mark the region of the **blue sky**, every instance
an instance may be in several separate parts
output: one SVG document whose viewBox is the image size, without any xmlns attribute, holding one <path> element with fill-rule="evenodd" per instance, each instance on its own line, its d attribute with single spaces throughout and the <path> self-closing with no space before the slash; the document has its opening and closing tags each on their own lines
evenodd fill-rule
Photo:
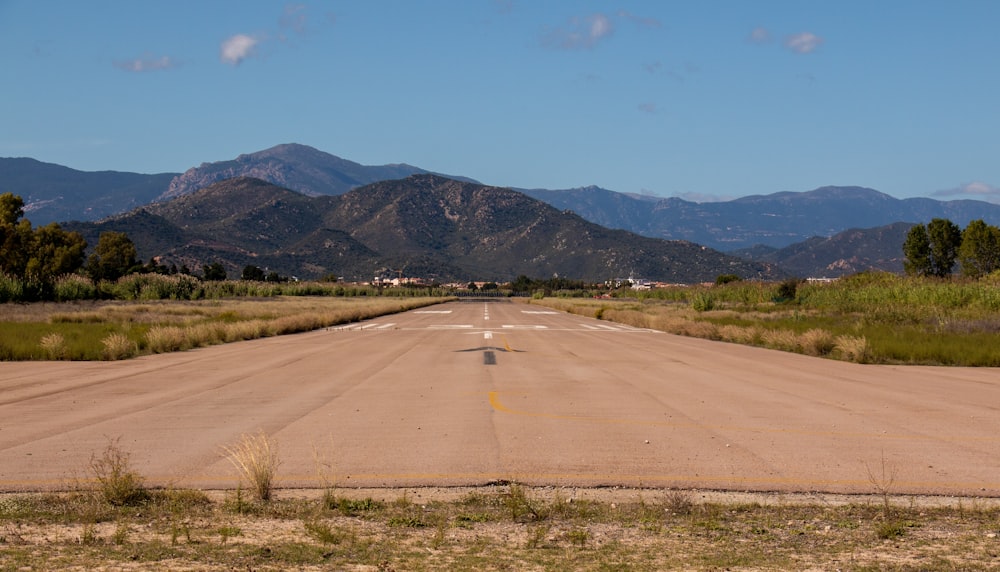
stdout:
<svg viewBox="0 0 1000 572">
<path fill-rule="evenodd" d="M 1000 202 L 1000 2 L 989 0 L 748 1 L 366 0 L 321 2 L 0 0 L 0 69 L 3 75 L 0 115 L 0 157 L 30 157 L 88 171 L 180 172 L 203 162 L 225 160 L 287 142 L 302 143 L 362 164 L 407 163 L 438 172 L 469 176 L 491 185 L 559 189 L 595 184 L 612 190 L 705 200 L 840 185 L 868 186 L 898 197 L 973 198 Z"/>
</svg>

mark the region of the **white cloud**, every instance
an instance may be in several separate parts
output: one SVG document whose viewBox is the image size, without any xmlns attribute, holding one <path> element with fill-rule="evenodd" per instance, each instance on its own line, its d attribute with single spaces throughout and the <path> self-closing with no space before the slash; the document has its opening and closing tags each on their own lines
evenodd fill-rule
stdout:
<svg viewBox="0 0 1000 572">
<path fill-rule="evenodd" d="M 931 194 L 934 196 L 948 197 L 955 196 L 964 196 L 994 202 L 1000 202 L 1000 188 L 981 181 L 974 181 L 954 188 L 937 191 Z"/>
<path fill-rule="evenodd" d="M 796 53 L 803 54 L 809 54 L 816 50 L 824 41 L 824 39 L 814 34 L 807 32 L 803 32 L 786 37 L 784 44 L 786 48 Z"/>
<path fill-rule="evenodd" d="M 236 34 L 223 41 L 220 48 L 220 58 L 222 62 L 232 65 L 238 65 L 245 59 L 255 54 L 255 49 L 260 42 L 258 38 L 244 34 Z"/>
<path fill-rule="evenodd" d="M 114 66 L 125 71 L 139 73 L 144 72 L 170 69 L 179 66 L 177 62 L 168 56 L 153 57 L 148 55 L 141 58 L 137 58 L 129 60 L 120 60 L 114 62 Z"/>
<path fill-rule="evenodd" d="M 543 44 L 551 47 L 563 49 L 572 49 L 593 48 L 600 42 L 614 33 L 614 26 L 612 20 L 605 14 L 599 13 L 584 17 L 574 17 L 568 22 L 567 26 L 551 30 L 543 39 Z"/>
</svg>

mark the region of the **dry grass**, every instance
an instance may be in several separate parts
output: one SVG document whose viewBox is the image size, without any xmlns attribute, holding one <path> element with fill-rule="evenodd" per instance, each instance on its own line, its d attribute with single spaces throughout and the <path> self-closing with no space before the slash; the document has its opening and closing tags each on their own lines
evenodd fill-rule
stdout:
<svg viewBox="0 0 1000 572">
<path fill-rule="evenodd" d="M 230 461 L 240 474 L 241 482 L 246 481 L 256 498 L 261 501 L 267 501 L 271 500 L 275 483 L 277 469 L 280 464 L 278 453 L 277 444 L 262 431 L 254 435 L 244 434 L 236 445 L 224 448 Z"/>
<path fill-rule="evenodd" d="M 781 321 L 812 317 L 816 311 L 784 310 L 738 312 L 725 308 L 699 312 L 688 305 L 672 303 L 640 303 L 619 301 L 543 299 L 531 302 L 563 311 L 679 335 L 757 346 L 820 357 L 832 357 L 847 361 L 866 363 L 871 360 L 871 350 L 867 341 L 863 336 L 836 335 L 822 328 L 811 328 L 801 333 L 777 325 Z M 754 325 L 716 324 L 707 319 L 722 321 L 753 321 Z"/>
<path fill-rule="evenodd" d="M 101 340 L 103 347 L 102 358 L 106 360 L 120 360 L 132 357 L 137 353 L 138 347 L 128 336 L 120 333 L 112 333 Z"/>
<path fill-rule="evenodd" d="M 292 498 L 238 507 L 194 491 L 153 491 L 142 506 L 95 504 L 83 494 L 0 496 L 0 570 L 102 569 L 109 570 L 587 570 L 979 570 L 996 568 L 998 512 L 996 506 L 916 507 L 897 501 L 887 522 L 879 498 L 859 499 L 851 504 L 786 502 L 780 495 L 747 501 L 708 502 L 697 491 L 636 491 L 628 497 L 582 498 L 557 491 L 520 487 L 484 487 L 444 501 L 422 490 L 419 504 L 403 491 L 387 489 L 341 497 L 335 506 L 316 498 Z"/>
<path fill-rule="evenodd" d="M 870 351 L 867 340 L 862 336 L 836 336 L 834 352 L 846 361 L 851 361 L 859 363 L 865 363 L 869 361 L 870 355 Z"/>
<path fill-rule="evenodd" d="M 54 332 L 41 337 L 40 345 L 49 360 L 59 360 L 66 359 L 68 352 L 65 339 L 61 334 Z"/>
<path fill-rule="evenodd" d="M 20 304 L 0 304 L 0 341 L 10 333 L 19 334 L 18 345 L 0 343 L 2 359 L 20 360 L 31 359 L 118 360 L 148 353 L 162 353 L 304 331 L 348 323 L 443 302 L 446 298 L 412 298 L 275 297 L 271 298 L 185 301 L 94 302 Z"/>
<path fill-rule="evenodd" d="M 140 504 L 148 500 L 149 496 L 143 485 L 144 478 L 131 467 L 130 454 L 121 449 L 118 438 L 109 441 L 103 452 L 99 455 L 92 455 L 90 462 L 91 473 L 98 483 L 98 491 L 104 501 L 114 506 L 130 506 Z"/>
</svg>

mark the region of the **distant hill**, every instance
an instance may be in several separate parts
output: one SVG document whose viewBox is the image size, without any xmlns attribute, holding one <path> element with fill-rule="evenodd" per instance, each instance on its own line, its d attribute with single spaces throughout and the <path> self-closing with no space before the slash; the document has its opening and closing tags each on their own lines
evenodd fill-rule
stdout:
<svg viewBox="0 0 1000 572">
<path fill-rule="evenodd" d="M 25 217 L 36 225 L 73 220 L 95 220 L 149 203 L 161 194 L 176 174 L 168 173 L 149 175 L 113 171 L 85 172 L 54 164 L 41 162 L 30 158 L 0 158 L 0 194 L 8 192 L 21 196 L 25 203 Z"/>
<path fill-rule="evenodd" d="M 1000 224 L 1000 205 L 972 200 L 941 201 L 925 198 L 897 199 L 869 188 L 829 186 L 806 192 L 788 192 L 749 196 L 725 202 L 695 203 L 676 198 L 662 199 L 652 204 L 647 200 L 594 187 L 556 191 L 525 191 L 559 208 L 572 211 L 587 219 L 609 227 L 623 229 L 653 237 L 686 240 L 729 252 L 761 245 L 780 248 L 804 241 L 816 236 L 829 237 L 851 228 L 874 228 L 898 222 L 925 223 L 934 218 L 948 218 L 963 228 L 971 220 L 982 218 L 991 224 Z"/>
<path fill-rule="evenodd" d="M 735 256 L 751 260 L 775 264 L 792 275 L 803 278 L 814 277 L 834 278 L 867 270 L 880 270 L 898 273 L 903 272 L 903 257 L 902 246 L 913 223 L 895 223 L 890 225 L 868 229 L 852 229 L 838 233 L 830 237 L 816 237 L 779 249 L 763 246 L 731 252 Z"/>
<path fill-rule="evenodd" d="M 515 191 L 424 174 L 368 185 L 340 195 L 309 197 L 257 179 L 243 177 L 224 181 L 167 202 L 149 205 L 97 223 L 76 223 L 69 228 L 81 231 L 92 245 L 104 229 L 128 232 L 144 260 L 159 255 L 165 263 L 186 264 L 193 269 L 210 262 L 222 262 L 233 277 L 248 263 L 300 278 L 314 278 L 331 273 L 353 280 L 369 280 L 378 274 L 395 276 L 397 272 L 445 281 L 488 280 L 507 281 L 521 274 L 543 278 L 553 276 L 596 281 L 630 276 L 675 282 L 709 281 L 720 274 L 733 273 L 748 278 L 775 278 L 779 273 L 772 265 L 744 261 L 692 243 L 654 239 L 619 230 L 610 230 Z"/>
<path fill-rule="evenodd" d="M 175 177 L 166 190 L 155 200 L 163 201 L 196 191 L 219 181 L 237 177 L 254 177 L 311 196 L 341 194 L 355 188 L 378 181 L 399 179 L 415 174 L 426 174 L 430 172 L 407 164 L 393 164 L 377 166 L 365 166 L 301 144 L 282 144 L 262 151 L 241 155 L 233 160 L 203 164 Z M 448 177 L 473 182 L 470 178 Z"/>
</svg>

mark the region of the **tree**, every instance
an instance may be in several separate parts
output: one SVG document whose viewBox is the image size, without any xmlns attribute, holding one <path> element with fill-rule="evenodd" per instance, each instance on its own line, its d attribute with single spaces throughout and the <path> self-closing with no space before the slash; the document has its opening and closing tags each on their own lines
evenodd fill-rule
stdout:
<svg viewBox="0 0 1000 572">
<path fill-rule="evenodd" d="M 86 242 L 80 233 L 64 231 L 57 223 L 52 223 L 46 226 L 36 229 L 33 235 L 31 250 L 25 269 L 24 275 L 27 279 L 42 282 L 48 282 L 59 276 L 72 273 L 81 268 L 84 262 L 84 252 L 86 248 Z"/>
<path fill-rule="evenodd" d="M 926 227 L 922 224 L 917 224 L 910 229 L 903 246 L 904 259 L 904 269 L 907 274 L 919 276 L 929 275 L 931 273 L 930 242 Z"/>
<path fill-rule="evenodd" d="M 30 222 L 26 220 L 7 222 L 6 215 L 0 215 L 0 217 L 4 217 L 4 222 L 0 222 L 0 272 L 19 278 L 24 279 L 33 244 L 33 234 Z"/>
<path fill-rule="evenodd" d="M 962 235 L 961 245 L 958 250 L 958 258 L 962 268 L 963 275 L 977 278 L 988 274 L 1000 268 L 1000 228 L 986 224 L 982 219 L 970 221 Z"/>
<path fill-rule="evenodd" d="M 24 203 L 21 197 L 8 192 L 0 195 L 0 225 L 14 225 L 22 217 L 24 213 L 23 209 Z"/>
<path fill-rule="evenodd" d="M 127 274 L 138 265 L 136 257 L 138 253 L 133 243 L 125 233 L 111 231 L 101 232 L 93 254 L 87 260 L 86 268 L 90 276 L 94 281 L 105 280 L 113 281 Z"/>
<path fill-rule="evenodd" d="M 254 265 L 248 265 L 243 268 L 241 276 L 241 280 L 256 281 L 264 281 L 266 276 L 264 270 Z"/>
<path fill-rule="evenodd" d="M 210 281 L 222 281 L 227 279 L 227 274 L 223 265 L 217 261 L 210 264 L 203 265 L 203 275 L 205 280 Z"/>
<path fill-rule="evenodd" d="M 33 230 L 30 221 L 21 218 L 24 214 L 22 198 L 11 193 L 5 193 L 0 196 L 0 271 L 18 279 L 39 284 L 47 283 L 57 276 L 73 272 L 79 269 L 83 262 L 83 253 L 87 244 L 79 233 L 64 231 L 56 222 Z"/>
<path fill-rule="evenodd" d="M 955 265 L 962 238 L 962 233 L 958 226 L 947 219 L 935 218 L 927 225 L 927 233 L 930 243 L 930 252 L 931 272 L 934 276 L 943 277 L 950 275 Z"/>
</svg>

